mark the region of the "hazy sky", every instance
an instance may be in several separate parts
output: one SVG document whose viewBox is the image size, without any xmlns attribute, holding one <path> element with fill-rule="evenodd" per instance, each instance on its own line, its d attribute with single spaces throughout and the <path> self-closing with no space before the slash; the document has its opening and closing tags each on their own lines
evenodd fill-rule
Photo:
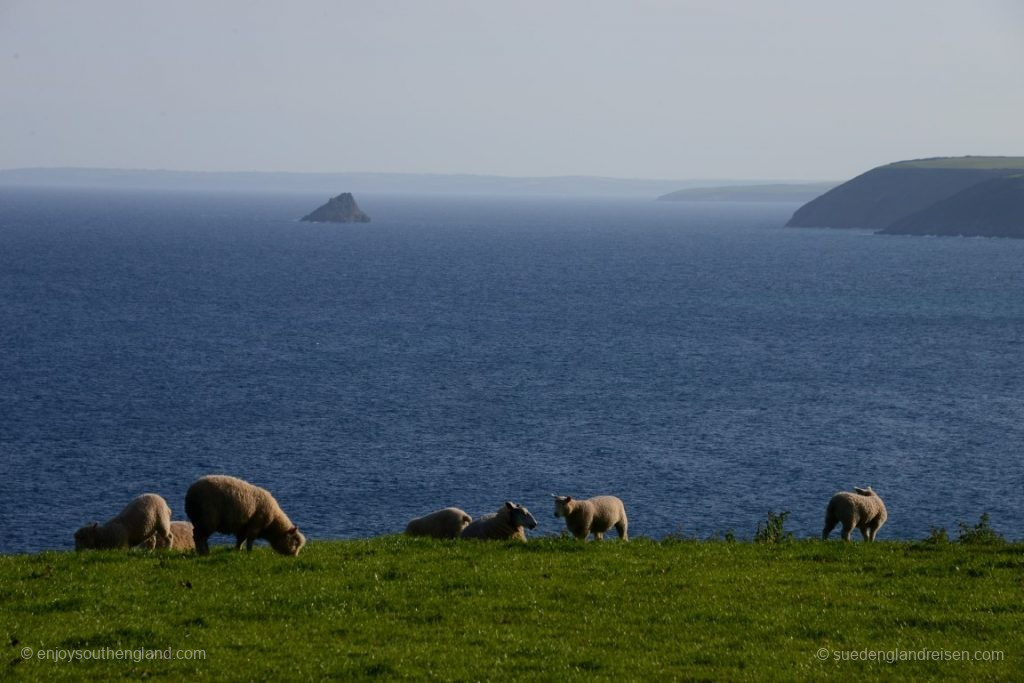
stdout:
<svg viewBox="0 0 1024 683">
<path fill-rule="evenodd" d="M 0 0 L 0 167 L 83 166 L 212 170 L 457 172 L 514 175 L 590 174 L 629 177 L 693 178 L 842 179 L 889 160 L 942 155 L 1024 153 L 1024 0 L 782 0 L 463 2 L 445 0 L 289 2 Z"/>
</svg>

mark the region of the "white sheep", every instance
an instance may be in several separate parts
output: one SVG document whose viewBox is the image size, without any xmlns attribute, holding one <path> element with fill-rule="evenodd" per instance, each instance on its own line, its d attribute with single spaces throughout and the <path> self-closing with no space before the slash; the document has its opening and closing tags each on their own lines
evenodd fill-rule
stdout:
<svg viewBox="0 0 1024 683">
<path fill-rule="evenodd" d="M 275 551 L 284 555 L 297 556 L 306 539 L 280 507 L 269 491 L 234 477 L 223 475 L 211 475 L 202 477 L 191 485 L 186 493 L 185 510 L 194 527 L 193 534 L 197 552 L 202 555 L 209 554 L 208 537 L 214 533 L 234 534 L 236 538 L 236 549 L 240 550 L 244 541 L 249 552 L 257 538 L 267 540 Z"/>
<path fill-rule="evenodd" d="M 560 496 L 553 494 L 554 502 L 554 516 L 565 518 L 566 526 L 575 538 L 583 540 L 592 532 L 596 541 L 603 540 L 604 533 L 614 527 L 622 541 L 628 541 L 628 521 L 623 503 L 618 497 L 607 495 L 598 496 L 585 500 L 577 500 L 569 496 Z"/>
<path fill-rule="evenodd" d="M 535 529 L 538 524 L 527 508 L 507 500 L 502 507 L 495 513 L 482 516 L 469 524 L 461 533 L 461 538 L 466 539 L 499 540 L 526 540 L 524 528 Z"/>
<path fill-rule="evenodd" d="M 182 551 L 195 549 L 193 526 L 190 522 L 184 521 L 171 521 L 170 528 L 172 538 L 169 549 Z M 156 537 L 154 535 L 142 543 L 139 546 L 151 550 L 156 548 Z"/>
<path fill-rule="evenodd" d="M 425 536 L 443 539 L 453 539 L 458 538 L 467 525 L 473 521 L 471 516 L 460 509 L 453 507 L 448 507 L 414 519 L 409 522 L 405 530 L 406 534 L 412 536 Z"/>
<path fill-rule="evenodd" d="M 168 548 L 172 541 L 170 526 L 171 511 L 165 500 L 157 494 L 149 493 L 139 496 L 132 501 L 115 517 L 102 525 L 95 522 L 79 529 L 74 535 L 76 550 L 93 549 L 123 549 L 130 548 L 152 538 L 155 548 Z"/>
<path fill-rule="evenodd" d="M 842 538 L 849 542 L 853 528 L 859 529 L 865 541 L 873 541 L 878 531 L 887 519 L 887 511 L 882 499 L 868 486 L 866 489 L 854 488 L 854 492 L 838 492 L 829 501 L 826 512 L 822 540 L 826 540 L 837 524 L 842 523 Z"/>
</svg>

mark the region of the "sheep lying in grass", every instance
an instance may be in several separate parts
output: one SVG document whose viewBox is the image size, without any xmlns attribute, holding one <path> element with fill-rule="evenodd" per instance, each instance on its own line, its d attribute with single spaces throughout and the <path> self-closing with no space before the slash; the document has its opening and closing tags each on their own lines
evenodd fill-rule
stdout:
<svg viewBox="0 0 1024 683">
<path fill-rule="evenodd" d="M 186 494 L 185 503 L 186 512 L 194 527 L 194 539 L 197 552 L 202 555 L 209 554 L 208 537 L 214 533 L 227 533 L 236 535 L 236 549 L 240 549 L 244 541 L 249 552 L 256 538 L 266 539 L 276 552 L 295 557 L 304 545 L 305 538 L 280 507 L 269 491 L 234 477 L 223 475 L 204 476 L 191 485 Z"/>
<path fill-rule="evenodd" d="M 453 507 L 448 507 L 410 521 L 405 530 L 406 534 L 412 536 L 425 536 L 443 539 L 452 539 L 459 538 L 462 532 L 472 521 L 472 517 L 460 509 Z"/>
<path fill-rule="evenodd" d="M 561 517 L 565 518 L 566 526 L 575 538 L 583 540 L 592 532 L 596 541 L 603 540 L 604 533 L 614 527 L 622 541 L 628 541 L 628 523 L 623 502 L 617 497 L 608 495 L 598 496 L 585 500 L 577 500 L 569 496 L 560 496 L 553 494 L 554 502 L 554 514 L 556 518 Z"/>
<path fill-rule="evenodd" d="M 157 494 L 148 493 L 139 496 L 130 503 L 114 518 L 101 526 L 96 522 L 78 529 L 74 536 L 76 550 L 93 549 L 128 549 L 152 538 L 154 548 L 168 548 L 172 541 L 170 526 L 171 511 L 165 500 Z"/>
<path fill-rule="evenodd" d="M 499 540 L 508 540 L 515 539 L 525 541 L 526 537 L 524 528 L 535 529 L 538 523 L 526 507 L 507 501 L 496 513 L 485 515 L 470 523 L 461 533 L 461 538 L 466 539 Z"/>
<path fill-rule="evenodd" d="M 842 538 L 849 542 L 853 528 L 859 529 L 865 541 L 873 541 L 878 531 L 887 519 L 887 511 L 882 499 L 869 487 L 865 489 L 855 488 L 853 492 L 838 492 L 829 501 L 826 512 L 822 540 L 826 540 L 837 524 L 842 523 Z"/>
<path fill-rule="evenodd" d="M 172 538 L 169 549 L 182 551 L 195 549 L 193 530 L 193 526 L 190 522 L 184 521 L 171 521 L 170 528 Z M 156 539 L 153 535 L 139 546 L 151 550 L 156 548 Z"/>
</svg>

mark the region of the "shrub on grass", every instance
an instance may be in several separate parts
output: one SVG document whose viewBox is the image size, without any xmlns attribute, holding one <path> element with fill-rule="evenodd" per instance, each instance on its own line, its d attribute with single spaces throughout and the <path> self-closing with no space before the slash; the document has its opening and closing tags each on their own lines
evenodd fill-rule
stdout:
<svg viewBox="0 0 1024 683">
<path fill-rule="evenodd" d="M 754 542 L 763 543 L 779 543 L 791 540 L 793 539 L 793 534 L 785 529 L 785 523 L 790 514 L 789 510 L 776 513 L 770 510 L 767 517 L 764 521 L 758 523 L 754 537 Z"/>
<path fill-rule="evenodd" d="M 1006 542 L 1003 536 L 993 529 L 990 524 L 990 518 L 987 512 L 981 515 L 978 524 L 971 526 L 963 522 L 958 522 L 959 534 L 959 542 L 965 544 L 990 545 L 1000 545 Z"/>
</svg>

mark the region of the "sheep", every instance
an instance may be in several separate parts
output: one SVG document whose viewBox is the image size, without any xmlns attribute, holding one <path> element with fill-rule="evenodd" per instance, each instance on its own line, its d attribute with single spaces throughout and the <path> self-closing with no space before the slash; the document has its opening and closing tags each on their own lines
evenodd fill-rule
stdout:
<svg viewBox="0 0 1024 683">
<path fill-rule="evenodd" d="M 553 494 L 554 502 L 554 516 L 565 518 L 566 526 L 576 539 L 584 540 L 592 532 L 596 541 L 603 540 L 604 533 L 614 526 L 620 538 L 624 541 L 628 541 L 628 522 L 623 503 L 618 497 L 607 495 L 598 496 L 585 500 L 576 500 L 569 496 L 560 496 Z"/>
<path fill-rule="evenodd" d="M 172 538 L 169 549 L 182 551 L 195 549 L 193 526 L 190 522 L 184 521 L 171 521 L 170 528 Z M 140 547 L 152 550 L 156 547 L 155 535 L 142 543 Z"/>
<path fill-rule="evenodd" d="M 868 486 L 866 489 L 854 488 L 854 492 L 838 492 L 829 501 L 826 512 L 822 540 L 826 540 L 837 524 L 843 523 L 842 536 L 845 541 L 850 541 L 853 528 L 859 529 L 865 541 L 873 541 L 878 531 L 887 519 L 887 511 L 882 499 Z"/>
<path fill-rule="evenodd" d="M 297 556 L 306 539 L 280 507 L 269 491 L 234 477 L 223 475 L 211 475 L 200 478 L 189 487 L 185 499 L 186 512 L 194 527 L 193 533 L 196 551 L 201 555 L 209 554 L 208 537 L 214 533 L 227 533 L 236 535 L 236 550 L 240 550 L 244 541 L 248 552 L 252 550 L 253 543 L 258 538 L 267 540 L 275 551 L 284 555 Z"/>
<path fill-rule="evenodd" d="M 517 540 L 526 541 L 524 527 L 535 530 L 537 522 L 526 507 L 514 503 L 507 500 L 502 507 L 495 513 L 485 515 L 470 523 L 461 533 L 461 538 L 466 539 L 497 540 Z"/>
<path fill-rule="evenodd" d="M 411 536 L 425 536 L 443 539 L 454 539 L 458 538 L 467 525 L 473 521 L 471 516 L 460 509 L 453 507 L 448 507 L 409 521 L 404 533 Z"/>
<path fill-rule="evenodd" d="M 139 496 L 132 501 L 115 517 L 102 525 L 94 522 L 77 530 L 74 536 L 76 551 L 88 549 L 127 549 L 151 539 L 156 548 L 166 548 L 171 545 L 172 539 L 170 528 L 171 511 L 165 500 L 157 494 L 147 493 Z"/>
</svg>

